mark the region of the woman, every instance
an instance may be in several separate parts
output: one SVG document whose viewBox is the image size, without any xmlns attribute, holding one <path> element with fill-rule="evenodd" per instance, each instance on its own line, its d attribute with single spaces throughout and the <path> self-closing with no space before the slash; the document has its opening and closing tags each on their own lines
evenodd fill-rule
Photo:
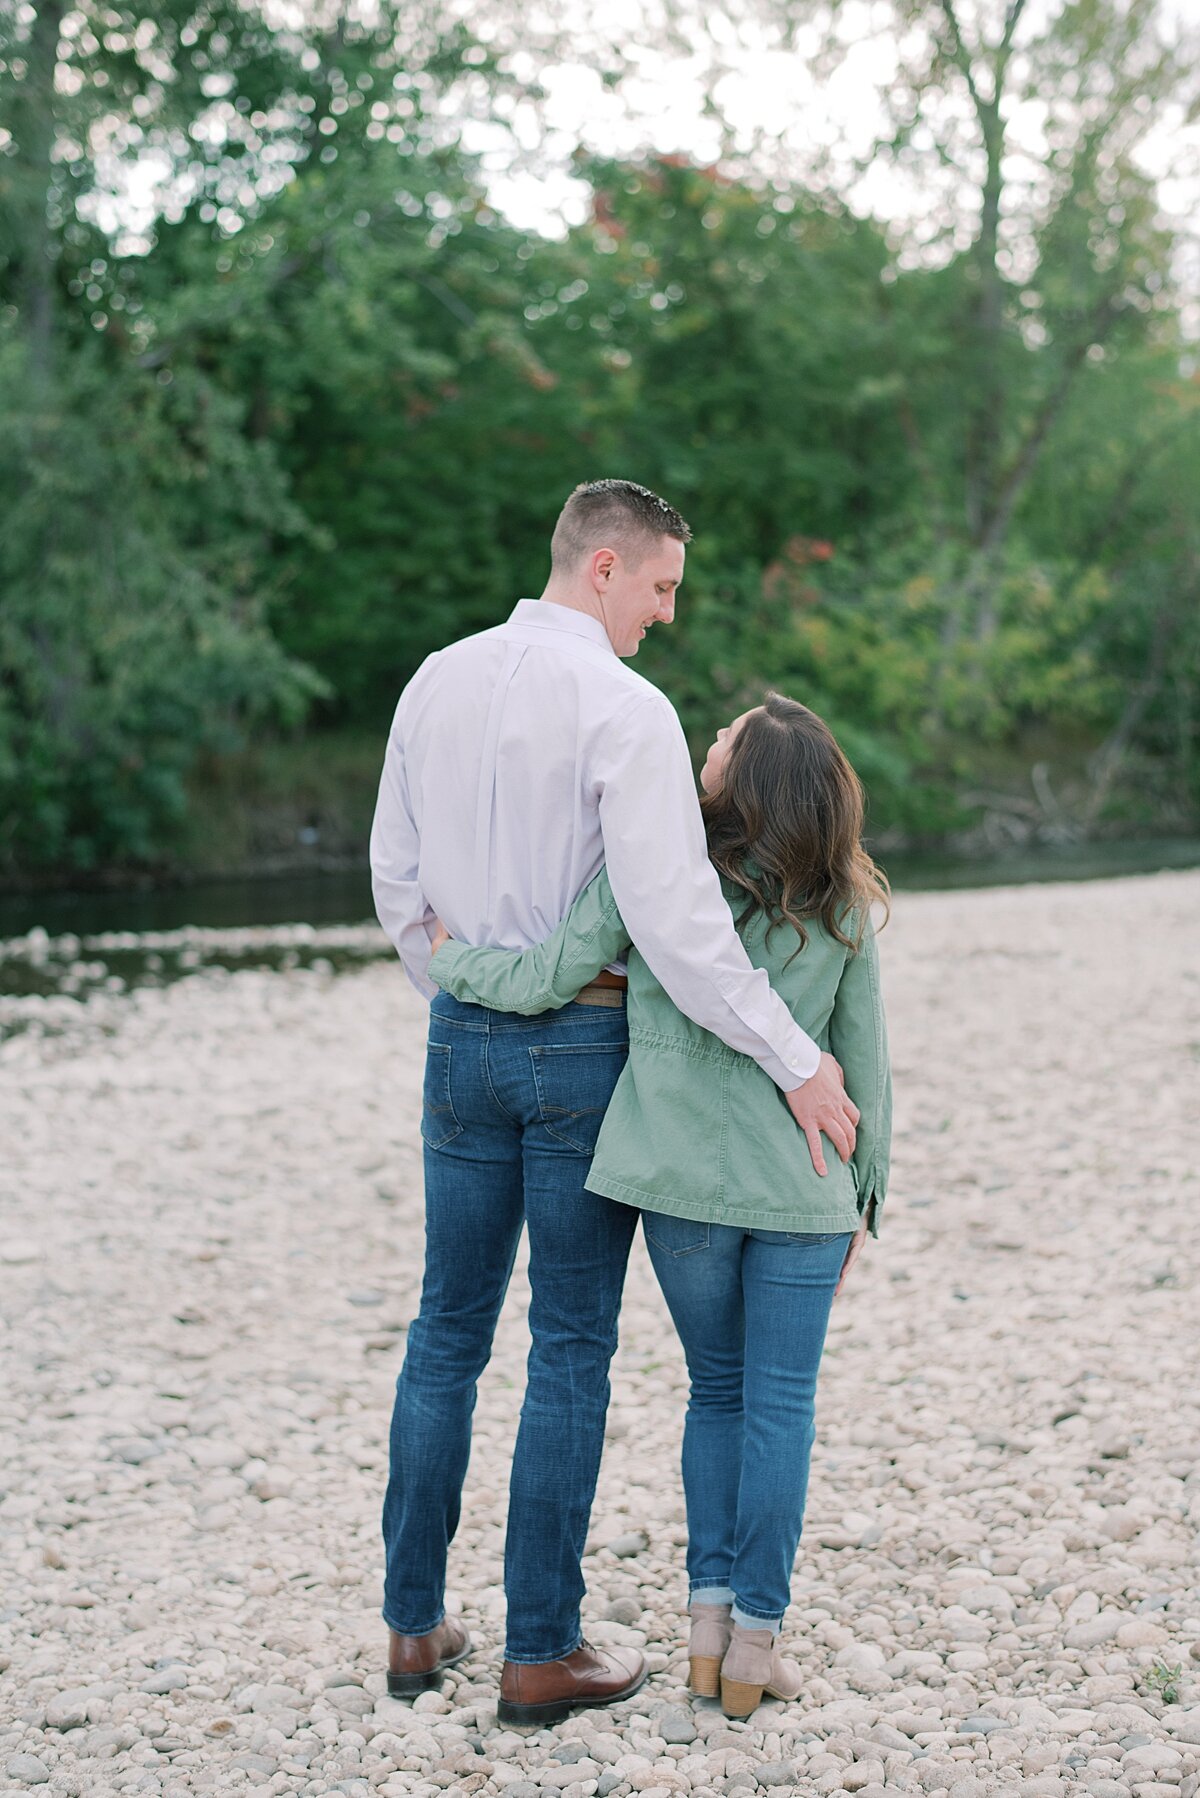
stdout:
<svg viewBox="0 0 1200 1798">
<path fill-rule="evenodd" d="M 862 847 L 863 797 L 858 779 L 825 723 L 798 702 L 774 694 L 717 734 L 701 774 L 707 843 L 751 960 L 765 970 L 803 1028 L 842 1064 L 847 1090 L 861 1109 L 854 1157 L 819 1176 L 775 1086 L 760 1068 L 679 1013 L 627 937 L 605 874 L 597 875 L 548 942 L 519 955 L 440 940 L 430 976 L 457 999 L 529 1014 L 566 1004 L 607 965 L 628 953 L 629 1058 L 600 1127 L 587 1188 L 641 1209 L 649 1253 L 684 1348 L 691 1384 L 683 1447 L 691 1615 L 691 1690 L 720 1698 L 728 1716 L 747 1717 L 766 1694 L 791 1699 L 802 1689 L 799 1668 L 777 1648 L 803 1516 L 812 1441 L 815 1385 L 832 1299 L 877 1220 L 886 1189 L 891 1113 L 890 1075 L 870 906 L 887 898 L 887 884 Z M 547 1129 L 579 1126 L 542 1104 Z"/>
</svg>

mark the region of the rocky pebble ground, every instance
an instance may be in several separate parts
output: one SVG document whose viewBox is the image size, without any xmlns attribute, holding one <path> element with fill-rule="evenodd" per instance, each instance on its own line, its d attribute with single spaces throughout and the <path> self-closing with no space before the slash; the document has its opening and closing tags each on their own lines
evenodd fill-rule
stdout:
<svg viewBox="0 0 1200 1798">
<path fill-rule="evenodd" d="M 734 1724 L 685 1692 L 684 1529 L 677 1460 L 685 1388 L 681 1360 L 640 1244 L 631 1270 L 606 1456 L 587 1563 L 590 1639 L 644 1647 L 654 1673 L 635 1700 L 535 1733 L 497 1728 L 505 1480 L 521 1391 L 527 1287 L 518 1269 L 481 1397 L 451 1601 L 468 1619 L 476 1649 L 439 1692 L 405 1704 L 385 1697 L 378 1530 L 392 1389 L 417 1296 L 421 1247 L 420 1086 L 423 1010 L 372 929 L 54 944 L 36 937 L 5 946 L 9 968 L 61 962 L 75 986 L 25 979 L 0 1006 L 0 1791 L 85 1798 L 222 1793 L 642 1798 L 765 1792 L 1193 1798 L 1200 1768 L 1200 1331 L 1196 1319 L 1200 1142 L 1200 874 L 899 899 L 882 945 L 897 1084 L 896 1171 L 883 1227 L 836 1307 L 822 1383 L 809 1515 L 786 1632 L 805 1673 L 804 1697 Z M 104 970 L 132 954 L 185 961 L 186 978 L 149 985 Z"/>
</svg>

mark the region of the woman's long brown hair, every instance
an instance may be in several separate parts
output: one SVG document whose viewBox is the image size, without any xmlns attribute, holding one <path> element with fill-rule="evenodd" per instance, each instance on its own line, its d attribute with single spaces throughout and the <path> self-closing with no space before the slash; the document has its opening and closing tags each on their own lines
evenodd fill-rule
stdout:
<svg viewBox="0 0 1200 1798">
<path fill-rule="evenodd" d="M 739 930 L 760 911 L 768 918 L 768 932 L 785 921 L 797 931 L 802 949 L 808 939 L 804 919 L 819 919 L 829 933 L 854 951 L 860 946 L 872 903 L 890 904 L 890 885 L 861 844 L 865 802 L 861 783 L 826 723 L 804 705 L 773 692 L 746 719 L 725 762 L 720 789 L 701 798 L 710 857 L 717 869 L 744 892 L 747 902 L 737 919 Z"/>
</svg>

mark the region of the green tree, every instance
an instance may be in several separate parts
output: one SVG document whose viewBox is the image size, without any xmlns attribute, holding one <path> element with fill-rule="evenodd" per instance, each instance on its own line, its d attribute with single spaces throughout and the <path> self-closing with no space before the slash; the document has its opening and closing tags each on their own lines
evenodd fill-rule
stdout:
<svg viewBox="0 0 1200 1798">
<path fill-rule="evenodd" d="M 155 861 L 185 810 L 187 776 L 199 752 L 234 748 L 244 731 L 271 722 L 296 722 L 320 684 L 281 651 L 262 624 L 261 591 L 251 579 L 263 536 L 300 528 L 271 460 L 246 441 L 236 405 L 191 370 L 164 386 L 141 379 L 120 379 L 99 355 L 77 355 L 60 368 L 50 394 L 12 338 L 0 342 L 0 514 L 0 867 L 45 864 L 85 869 L 131 858 Z"/>
<path fill-rule="evenodd" d="M 257 7 L 184 4 L 9 4 L 0 11 L 0 396 L 6 423 L 0 477 L 0 859 L 55 863 L 150 857 L 182 816 L 186 777 L 203 750 L 230 745 L 268 718 L 295 721 L 324 686 L 272 637 L 268 625 L 300 541 L 316 556 L 324 540 L 295 507 L 262 386 L 246 397 L 220 362 L 214 314 L 234 337 L 262 315 L 255 296 L 308 270 L 317 298 L 305 347 L 314 363 L 337 340 L 344 365 L 366 345 L 322 264 L 333 235 L 319 216 L 338 180 L 342 144 L 373 166 L 372 203 L 380 198 L 386 152 L 394 186 L 409 157 L 425 169 L 437 150 L 436 98 L 448 81 L 486 67 L 465 30 L 432 7 L 383 8 L 365 25 L 341 14 L 294 29 L 274 27 Z M 238 248 L 242 230 L 297 188 L 297 170 L 312 171 L 291 246 L 271 257 L 269 233 L 247 254 Z M 102 229 L 132 170 L 157 169 L 157 213 L 139 234 L 126 206 Z"/>
</svg>

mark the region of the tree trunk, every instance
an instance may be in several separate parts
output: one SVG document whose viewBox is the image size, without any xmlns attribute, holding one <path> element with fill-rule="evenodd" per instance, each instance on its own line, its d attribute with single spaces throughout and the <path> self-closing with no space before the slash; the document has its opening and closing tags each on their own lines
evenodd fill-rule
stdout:
<svg viewBox="0 0 1200 1798">
<path fill-rule="evenodd" d="M 17 157 L 24 203 L 20 208 L 18 260 L 18 295 L 24 318 L 32 370 L 40 387 L 47 387 L 53 378 L 57 304 L 55 263 L 57 246 L 49 222 L 49 203 L 53 182 L 53 154 L 56 138 L 56 71 L 62 21 L 66 8 L 63 0 L 38 0 L 28 46 L 26 77 L 20 89 L 19 103 L 13 107 Z"/>
</svg>

